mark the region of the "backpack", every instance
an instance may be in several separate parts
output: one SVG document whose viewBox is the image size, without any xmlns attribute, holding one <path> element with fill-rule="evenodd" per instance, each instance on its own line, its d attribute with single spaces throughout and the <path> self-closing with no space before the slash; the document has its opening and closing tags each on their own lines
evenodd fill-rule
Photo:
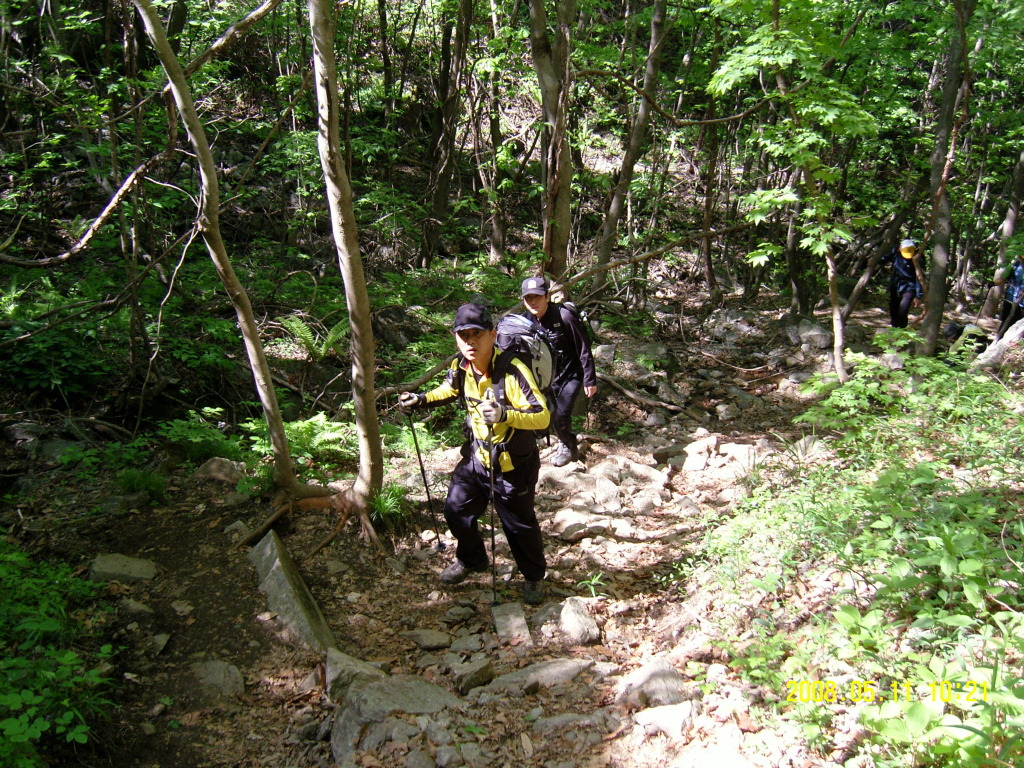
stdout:
<svg viewBox="0 0 1024 768">
<path fill-rule="evenodd" d="M 580 323 L 584 330 L 588 342 L 593 345 L 595 338 L 594 330 L 590 323 L 587 312 L 578 308 L 576 304 L 570 300 L 566 300 L 560 304 L 570 311 L 570 312 Z"/>
<path fill-rule="evenodd" d="M 550 387 L 554 373 L 554 352 L 541 327 L 522 315 L 511 313 L 501 318 L 496 325 L 497 334 L 496 346 L 505 353 L 500 356 L 491 376 L 492 386 L 497 402 L 504 406 L 508 405 L 504 387 L 506 374 L 516 357 L 523 362 L 531 372 L 538 387 L 550 403 Z M 465 371 L 462 365 L 464 358 L 459 354 L 456 384 L 461 404 L 466 407 L 464 391 Z M 519 430 L 531 432 L 538 438 L 546 436 L 549 432 L 549 428 L 540 430 Z M 469 433 L 468 416 L 465 431 Z"/>
<path fill-rule="evenodd" d="M 496 325 L 497 334 L 496 345 L 503 351 L 520 358 L 531 371 L 540 390 L 545 393 L 550 387 L 554 374 L 555 354 L 543 329 L 537 324 L 523 315 L 512 313 L 501 318 Z M 503 398 L 503 392 L 496 392 L 499 398 Z M 500 386 L 503 391 L 503 382 Z"/>
</svg>

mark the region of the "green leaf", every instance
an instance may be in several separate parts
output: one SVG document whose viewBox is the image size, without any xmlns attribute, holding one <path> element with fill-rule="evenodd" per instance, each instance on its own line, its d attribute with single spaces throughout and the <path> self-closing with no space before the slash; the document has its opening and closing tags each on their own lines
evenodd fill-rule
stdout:
<svg viewBox="0 0 1024 768">
<path fill-rule="evenodd" d="M 974 559 L 967 559 L 959 562 L 958 567 L 959 573 L 965 575 L 973 574 L 982 569 L 984 565 L 981 561 Z"/>
<path fill-rule="evenodd" d="M 910 704 L 906 712 L 906 723 L 909 733 L 915 737 L 923 735 L 927 729 L 932 718 L 932 713 L 922 702 L 916 701 Z"/>
</svg>

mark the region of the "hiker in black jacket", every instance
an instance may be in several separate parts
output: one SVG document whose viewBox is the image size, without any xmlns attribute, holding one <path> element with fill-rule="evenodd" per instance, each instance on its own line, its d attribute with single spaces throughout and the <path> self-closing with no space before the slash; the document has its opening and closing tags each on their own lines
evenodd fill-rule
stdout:
<svg viewBox="0 0 1024 768">
<path fill-rule="evenodd" d="M 894 247 L 879 263 L 883 265 L 892 265 L 889 289 L 889 310 L 892 328 L 907 328 L 910 308 L 918 306 L 923 295 L 923 287 L 918 279 L 913 258 L 916 250 L 916 243 L 911 239 L 903 239 L 898 249 Z"/>
<path fill-rule="evenodd" d="M 553 466 L 563 466 L 578 459 L 578 443 L 571 421 L 573 408 L 581 387 L 588 398 L 593 398 L 597 391 L 596 371 L 587 333 L 576 313 L 561 304 L 550 301 L 548 283 L 544 277 L 532 277 L 522 281 L 521 296 L 534 322 L 541 326 L 555 354 L 554 371 L 551 389 L 552 426 L 559 443 L 550 459 Z"/>
</svg>

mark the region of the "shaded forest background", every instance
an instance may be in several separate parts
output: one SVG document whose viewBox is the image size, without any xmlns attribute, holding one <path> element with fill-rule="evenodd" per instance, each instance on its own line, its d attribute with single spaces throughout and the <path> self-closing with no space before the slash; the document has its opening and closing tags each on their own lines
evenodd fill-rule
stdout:
<svg viewBox="0 0 1024 768">
<path fill-rule="evenodd" d="M 430 287 L 450 275 L 476 271 L 485 277 L 445 300 L 447 309 L 475 291 L 490 296 L 487 274 L 521 276 L 543 267 L 575 287 L 570 291 L 584 304 L 602 296 L 607 312 L 628 314 L 652 297 L 645 270 L 658 261 L 716 301 L 724 290 L 778 290 L 792 312 L 806 314 L 827 294 L 830 272 L 846 298 L 871 261 L 905 235 L 920 241 L 931 312 L 924 326 L 933 347 L 947 294 L 961 308 L 981 309 L 994 266 L 1006 258 L 1024 181 L 1019 123 L 1021 12 L 1010 3 L 767 4 L 727 2 L 705 5 L 559 4 L 544 16 L 540 3 L 472 3 L 345 3 L 335 9 L 342 154 L 351 184 L 359 247 L 374 311 L 436 301 Z M 60 404 L 96 399 L 102 412 L 125 417 L 169 384 L 215 398 L 237 338 L 212 264 L 202 257 L 197 212 L 200 184 L 196 163 L 164 91 L 165 76 L 130 4 L 86 4 L 69 13 L 32 3 L 6 2 L 3 7 L 2 244 L 2 373 L 23 392 Z M 226 248 L 272 344 L 299 321 L 344 355 L 345 317 L 319 159 L 309 25 L 303 5 L 267 2 L 247 14 L 232 4 L 160 4 L 159 8 L 208 134 L 221 186 L 220 223 Z M 387 339 L 378 338 L 380 386 L 410 378 L 415 372 L 391 357 Z M 614 260 L 638 260 L 633 266 L 600 271 Z"/>
<path fill-rule="evenodd" d="M 836 611 L 853 665 L 887 645 L 905 680 L 927 663 L 894 651 L 905 628 L 927 613 L 929 641 L 951 660 L 978 649 L 978 666 L 997 634 L 1003 663 L 1020 666 L 1019 508 L 990 457 L 1014 467 L 1020 458 L 1008 439 L 1020 430 L 999 389 L 952 385 L 935 359 L 944 313 L 987 318 L 999 308 L 992 273 L 1024 246 L 1015 229 L 1024 186 L 1023 66 L 1024 9 L 1009 0 L 653 3 L 519 0 L 263 3 L 85 1 L 75 6 L 0 0 L 0 391 L 4 427 L 30 421 L 97 444 L 63 458 L 69 465 L 117 472 L 123 490 L 159 491 L 160 478 L 141 469 L 158 443 L 184 446 L 190 460 L 259 457 L 254 483 L 262 492 L 334 493 L 328 482 L 354 477 L 356 507 L 386 506 L 380 443 L 408 438 L 390 411 L 396 391 L 425 383 L 452 350 L 447 327 L 458 303 L 477 298 L 511 309 L 522 277 L 545 271 L 609 331 L 650 337 L 659 308 L 684 293 L 706 307 L 769 300 L 793 317 L 830 310 L 836 380 L 848 382 L 843 325 L 869 292 L 878 259 L 906 236 L 918 241 L 926 310 L 911 344 L 921 360 L 907 374 L 935 382 L 908 405 L 909 378 L 861 364 L 847 390 L 819 413 L 819 425 L 846 436 L 847 466 L 876 466 L 851 452 L 873 444 L 949 462 L 890 474 L 841 509 L 821 508 L 813 489 L 787 509 L 781 494 L 711 546 L 708 564 L 735 561 L 738 542 L 784 518 L 788 532 L 770 594 L 807 558 L 893 574 L 875 602 Z M 991 710 L 987 741 L 936 752 L 936 765 L 1008 765 L 1024 694 Z M 749 672 L 767 677 L 783 658 L 803 658 L 783 636 L 766 631 L 744 658 Z M 920 730 L 888 734 L 907 709 L 880 714 L 873 731 L 908 747 L 887 765 L 911 760 L 940 715 L 925 712 Z M 819 509 L 821 537 L 807 546 L 796 509 Z M 21 471 L 2 470 L 0 492 L 16 498 Z M 12 717 L 5 729 L 32 742 L 31 719 Z M 981 495 L 959 496 L 962 467 L 969 467 Z M 996 433 L 974 431 L 964 414 L 983 412 Z M 802 707 L 807 726 L 825 732 L 821 708 Z M 953 433 L 966 444 L 937 457 L 930 451 Z M 19 574 L 23 556 L 5 553 L 0 575 Z M 892 536 L 844 552 L 852 534 Z M 829 477 L 830 488 L 861 490 L 848 475 Z M 889 515 L 893 497 L 914 499 L 905 515 Z M 935 542 L 936 552 L 912 554 L 906 541 Z M 168 89 L 168 73 L 180 64 L 184 88 Z M 950 432 L 920 424 L 940 411 Z M 25 712 L 21 700 L 3 699 L 10 712 Z M 935 528 L 907 533 L 910 518 Z M 62 724 L 69 741 L 87 735 Z M 962 510 L 972 512 L 965 545 Z"/>
</svg>

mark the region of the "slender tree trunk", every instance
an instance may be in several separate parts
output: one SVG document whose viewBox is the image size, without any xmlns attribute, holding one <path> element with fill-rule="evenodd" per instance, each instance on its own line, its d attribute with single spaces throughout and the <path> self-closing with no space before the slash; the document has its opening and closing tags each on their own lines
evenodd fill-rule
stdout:
<svg viewBox="0 0 1024 768">
<path fill-rule="evenodd" d="M 924 341 L 919 351 L 927 355 L 933 355 L 937 348 L 945 302 L 948 294 L 947 280 L 952 229 L 952 219 L 947 184 L 955 149 L 956 122 L 955 117 L 958 106 L 966 105 L 968 80 L 966 69 L 966 30 L 978 0 L 953 0 L 956 33 L 951 36 L 950 48 L 946 56 L 945 71 L 940 102 L 936 119 L 935 138 L 931 160 L 931 180 L 930 185 L 933 203 L 933 248 L 926 289 L 923 327 Z M 920 278 L 922 271 L 919 260 L 922 256 L 920 248 L 915 257 Z"/>
<path fill-rule="evenodd" d="M 792 208 L 788 219 L 785 254 L 789 284 L 791 293 L 790 304 L 790 313 L 794 315 L 808 315 L 811 311 L 811 303 L 808 296 L 803 273 L 805 268 L 799 253 L 799 232 L 797 222 L 803 207 L 802 201 L 798 201 Z"/>
<path fill-rule="evenodd" d="M 490 235 L 489 239 L 490 263 L 497 264 L 503 259 L 505 253 L 507 230 L 505 207 L 502 202 L 504 182 L 510 177 L 499 159 L 499 152 L 504 143 L 500 122 L 500 91 L 497 73 L 492 72 L 489 76 L 490 95 L 488 117 L 492 163 L 492 187 L 490 195 Z"/>
<path fill-rule="evenodd" d="M 652 13 L 649 49 L 642 89 L 644 95 L 640 97 L 636 113 L 629 127 L 629 132 L 618 174 L 618 181 L 612 190 L 603 224 L 600 233 L 595 261 L 596 266 L 608 265 L 618 237 L 618 228 L 633 177 L 636 162 L 642 155 L 650 124 L 651 109 L 648 99 L 656 97 L 662 47 L 665 31 L 666 0 L 655 0 Z M 602 273 L 598 273 L 591 289 L 598 294 L 606 277 Z"/>
<path fill-rule="evenodd" d="M 339 128 L 339 99 L 333 43 L 335 27 L 330 0 L 308 0 L 318 111 L 318 146 L 325 179 L 328 205 L 340 270 L 344 280 L 351 333 L 352 385 L 360 457 L 359 472 L 352 492 L 365 510 L 372 495 L 381 489 L 383 479 L 383 460 L 378 417 L 375 406 L 374 363 L 374 344 L 369 301 L 360 253 L 350 184 L 342 162 Z"/>
<path fill-rule="evenodd" d="M 1016 223 L 1019 213 L 1022 199 L 1024 199 L 1024 150 L 1022 150 L 1014 168 L 1006 213 L 998 230 L 999 236 L 999 246 L 997 262 L 997 268 L 1003 268 L 1008 261 L 1007 254 L 1008 240 L 1014 235 Z M 993 285 L 988 291 L 984 305 L 981 311 L 981 316 L 988 318 L 995 316 L 1002 291 L 1002 287 Z"/>
<path fill-rule="evenodd" d="M 564 275 L 567 267 L 571 220 L 571 189 L 572 177 L 571 156 L 567 134 L 568 96 L 571 88 L 569 66 L 570 26 L 576 12 L 576 0 L 556 0 L 556 20 L 555 41 L 553 45 L 548 34 L 548 22 L 543 0 L 529 0 L 531 53 L 540 88 L 545 124 L 544 174 L 545 196 L 542 221 L 544 260 L 543 269 L 559 279 Z"/>
<path fill-rule="evenodd" d="M 387 0 L 378 0 L 378 14 L 380 29 L 379 41 L 381 52 L 383 75 L 384 103 L 385 113 L 389 114 L 394 108 L 393 90 L 394 86 L 394 74 L 390 54 L 390 44 L 388 32 L 387 13 Z"/>
<path fill-rule="evenodd" d="M 442 56 L 437 121 L 429 155 L 436 158 L 432 167 L 428 191 L 428 214 L 421 226 L 422 236 L 418 261 L 420 267 L 428 267 L 437 252 L 443 220 L 448 208 L 449 189 L 455 169 L 455 149 L 459 118 L 462 110 L 462 87 L 469 33 L 474 11 L 474 0 L 461 0 L 454 36 L 454 46 L 451 46 L 451 25 L 446 25 Z"/>
<path fill-rule="evenodd" d="M 149 0 L 133 0 L 141 15 L 147 34 L 152 42 L 170 82 L 171 91 L 197 158 L 201 185 L 201 198 L 198 224 L 214 265 L 234 307 L 255 381 L 256 389 L 262 404 L 269 429 L 274 458 L 274 480 L 278 487 L 292 493 L 303 493 L 304 487 L 299 484 L 292 468 L 289 449 L 275 391 L 248 296 L 235 274 L 221 237 L 219 222 L 219 188 L 215 164 L 205 132 L 197 113 L 181 67 L 171 49 L 158 16 Z"/>
<path fill-rule="evenodd" d="M 700 250 L 708 293 L 713 304 L 718 305 L 722 301 L 723 293 L 715 277 L 712 253 L 713 239 L 711 232 L 718 188 L 717 180 L 719 153 L 719 126 L 713 122 L 705 128 L 709 133 L 707 145 L 707 161 L 704 180 L 705 192 L 703 218 L 703 229 L 709 233 L 701 242 Z M 718 66 L 718 58 L 721 47 L 720 23 L 713 20 L 715 38 L 709 66 L 710 71 L 716 71 Z M 717 102 L 714 95 L 709 95 L 707 118 L 712 121 L 717 117 Z M 745 295 L 749 287 L 745 285 Z"/>
</svg>

